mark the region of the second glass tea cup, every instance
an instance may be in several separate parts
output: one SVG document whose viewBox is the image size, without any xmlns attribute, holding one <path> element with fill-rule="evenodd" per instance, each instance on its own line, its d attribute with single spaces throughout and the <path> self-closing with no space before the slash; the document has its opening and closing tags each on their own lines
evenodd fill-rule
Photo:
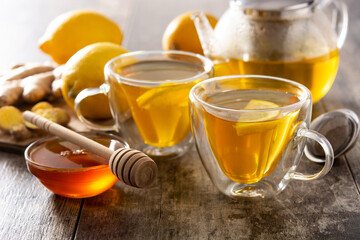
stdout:
<svg viewBox="0 0 360 240">
<path fill-rule="evenodd" d="M 105 67 L 105 83 L 100 88 L 86 89 L 79 94 L 75 100 L 75 109 L 80 119 L 92 129 L 114 129 L 121 132 L 122 136 L 127 140 L 132 147 L 140 150 L 153 157 L 160 157 L 175 158 L 184 154 L 192 145 L 193 140 L 190 128 L 190 120 L 188 110 L 188 98 L 190 90 L 195 84 L 212 76 L 213 72 L 213 65 L 210 60 L 200 55 L 181 51 L 137 51 L 121 55 L 109 61 Z M 112 115 L 115 121 L 115 125 L 106 127 L 90 121 L 82 116 L 79 106 L 81 101 L 88 97 L 97 94 L 107 94 Z"/>
<path fill-rule="evenodd" d="M 327 139 L 320 134 L 308 129 L 311 117 L 312 105 L 311 93 L 306 87 L 298 83 L 284 79 L 269 76 L 249 75 L 234 75 L 236 76 L 221 77 L 209 79 L 195 85 L 190 92 L 192 127 L 198 151 L 203 164 L 215 186 L 223 193 L 231 197 L 271 197 L 282 191 L 287 185 L 291 179 L 302 180 L 313 180 L 325 175 L 331 169 L 333 162 L 333 150 Z M 306 144 L 306 138 L 313 139 L 321 145 L 325 154 L 325 163 L 323 169 L 315 174 L 303 174 L 296 171 Z"/>
</svg>

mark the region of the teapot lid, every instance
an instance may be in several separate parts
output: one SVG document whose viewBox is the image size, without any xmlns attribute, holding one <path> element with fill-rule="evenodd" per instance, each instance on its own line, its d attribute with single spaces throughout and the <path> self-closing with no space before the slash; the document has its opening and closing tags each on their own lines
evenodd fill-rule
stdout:
<svg viewBox="0 0 360 240">
<path fill-rule="evenodd" d="M 244 14 L 249 15 L 260 17 L 275 17 L 294 16 L 294 14 L 298 16 L 302 14 L 311 13 L 316 7 L 320 7 L 326 5 L 330 0 L 230 0 L 230 6 L 238 7 L 242 9 Z"/>
<path fill-rule="evenodd" d="M 266 0 L 233 0 L 237 5 L 242 7 L 244 8 L 256 10 L 273 11 L 298 9 L 302 8 L 307 7 L 313 4 L 315 0 L 270 0 L 272 1 Z"/>
</svg>

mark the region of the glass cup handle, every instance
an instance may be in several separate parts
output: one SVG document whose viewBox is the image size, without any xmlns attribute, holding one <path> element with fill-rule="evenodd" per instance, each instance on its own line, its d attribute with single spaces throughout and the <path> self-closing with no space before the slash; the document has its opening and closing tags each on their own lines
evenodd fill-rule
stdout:
<svg viewBox="0 0 360 240">
<path fill-rule="evenodd" d="M 341 0 L 333 0 L 332 2 L 335 8 L 335 10 L 332 21 L 333 25 L 338 37 L 337 40 L 337 45 L 338 49 L 341 49 L 344 44 L 347 35 L 348 29 L 348 12 L 346 4 Z"/>
<path fill-rule="evenodd" d="M 290 179 L 303 180 L 307 181 L 317 179 L 322 177 L 326 175 L 330 170 L 333 164 L 334 160 L 334 155 L 332 147 L 328 140 L 322 135 L 312 130 L 306 129 L 301 129 L 298 133 L 298 137 L 304 137 L 309 138 L 319 143 L 323 149 L 325 156 L 324 166 L 321 170 L 320 172 L 313 174 L 305 174 L 297 172 L 294 171 L 289 173 L 289 177 Z"/>
<path fill-rule="evenodd" d="M 93 96 L 100 94 L 106 94 L 106 85 L 105 87 L 103 83 L 99 88 L 87 88 L 82 90 L 76 97 L 74 101 L 74 108 L 77 115 L 80 121 L 85 124 L 88 128 L 95 130 L 106 131 L 110 131 L 115 129 L 115 128 L 114 124 L 108 125 L 98 124 L 91 121 L 85 118 L 82 114 L 80 108 L 80 104 L 84 99 L 88 97 Z"/>
</svg>

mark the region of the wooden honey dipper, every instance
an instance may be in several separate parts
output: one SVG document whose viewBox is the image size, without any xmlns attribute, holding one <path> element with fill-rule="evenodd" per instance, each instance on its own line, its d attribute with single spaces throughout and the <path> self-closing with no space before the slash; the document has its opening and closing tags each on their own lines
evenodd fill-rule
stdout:
<svg viewBox="0 0 360 240">
<path fill-rule="evenodd" d="M 25 111 L 23 114 L 23 119 L 50 133 L 68 141 L 109 160 L 109 166 L 113 174 L 121 181 L 128 185 L 140 188 L 150 185 L 156 178 L 158 170 L 156 163 L 144 153 L 134 149 L 120 148 L 114 151 L 94 141 L 71 130 L 49 120 L 29 111 Z"/>
</svg>

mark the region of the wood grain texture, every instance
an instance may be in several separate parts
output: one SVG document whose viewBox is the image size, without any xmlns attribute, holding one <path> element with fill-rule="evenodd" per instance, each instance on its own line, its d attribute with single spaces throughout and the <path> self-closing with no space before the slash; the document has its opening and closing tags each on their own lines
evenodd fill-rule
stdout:
<svg viewBox="0 0 360 240">
<path fill-rule="evenodd" d="M 87 237 L 91 239 L 101 238 L 108 239 L 122 238 L 127 239 L 284 239 L 288 238 L 301 239 L 337 239 L 341 236 L 351 240 L 360 234 L 358 223 L 360 219 L 360 205 L 357 193 L 354 189 L 354 185 L 348 185 L 352 180 L 347 167 L 342 158 L 337 161 L 331 173 L 323 179 L 313 182 L 292 182 L 288 188 L 275 199 L 261 200 L 233 200 L 224 196 L 215 189 L 202 166 L 195 149 L 177 161 L 158 161 L 159 171 L 159 178 L 153 187 L 145 191 L 141 191 L 118 184 L 110 191 L 101 196 L 85 200 L 76 237 L 81 240 Z M 306 161 L 302 167 L 311 172 L 319 169 L 320 165 Z M 95 236 L 89 236 L 88 232 L 96 232 Z"/>
<path fill-rule="evenodd" d="M 53 194 L 47 190 L 27 171 L 25 161 L 22 155 L 7 153 L 1 153 L 0 166 L 0 239 L 70 239 L 75 229 L 76 222 L 80 209 L 81 199 L 76 200 L 59 197 Z"/>
<path fill-rule="evenodd" d="M 0 152 L 0 239 L 253 239 L 360 239 L 360 233 L 360 166 L 359 162 L 360 148 L 359 140 L 355 147 L 344 156 L 338 158 L 329 174 L 322 179 L 311 182 L 293 181 L 277 198 L 264 200 L 234 200 L 222 195 L 212 184 L 203 167 L 195 149 L 175 161 L 158 160 L 159 174 L 154 184 L 149 189 L 135 189 L 119 182 L 110 190 L 98 196 L 82 200 L 74 200 L 55 196 L 48 191 L 27 171 L 22 155 Z M 83 8 L 98 9 L 114 19 L 123 26 L 125 37 L 124 44 L 129 50 L 160 49 L 162 33 L 170 20 L 181 13 L 192 10 L 203 9 L 219 17 L 227 9 L 228 1 L 206 0 L 197 1 L 153 0 L 126 0 L 77 1 L 5 0 L 0 2 L 0 31 L 7 34 L 0 36 L 0 53 L 7 58 L 0 58 L 0 69 L 11 62 L 36 60 L 41 61 L 48 59 L 33 46 L 50 20 L 60 13 L 70 9 Z M 349 7 L 350 25 L 348 37 L 341 52 L 339 73 L 331 90 L 324 99 L 313 106 L 313 118 L 327 111 L 341 108 L 350 108 L 360 115 L 360 70 L 357 59 L 360 53 L 360 0 L 345 0 Z M 320 169 L 321 165 L 303 159 L 298 171 L 314 172 Z M 7 19 L 16 12 L 19 17 L 10 22 Z"/>
<path fill-rule="evenodd" d="M 325 97 L 323 101 L 326 107 L 325 111 L 328 111 L 340 108 L 348 108 L 356 112 L 359 117 L 360 115 L 360 85 L 359 81 L 360 77 L 360 70 L 358 58 L 360 55 L 360 35 L 358 31 L 360 28 L 360 2 L 355 0 L 350 0 L 346 1 L 348 5 L 350 23 L 349 24 L 349 30 L 347 39 L 340 55 L 340 66 L 338 75 L 334 85 L 327 96 Z M 359 163 L 360 150 L 359 139 L 354 148 L 345 155 L 346 162 L 349 167 L 350 173 L 355 180 L 358 193 L 360 193 L 360 161 Z"/>
</svg>

